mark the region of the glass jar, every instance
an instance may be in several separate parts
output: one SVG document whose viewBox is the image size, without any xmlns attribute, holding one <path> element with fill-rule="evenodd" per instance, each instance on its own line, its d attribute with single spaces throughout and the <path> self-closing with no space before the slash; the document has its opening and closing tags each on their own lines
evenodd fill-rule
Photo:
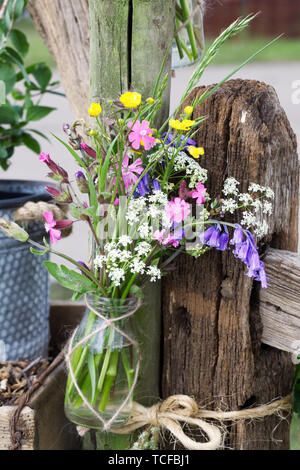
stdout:
<svg viewBox="0 0 300 470">
<path fill-rule="evenodd" d="M 106 430 L 103 425 L 109 423 L 109 428 L 115 428 L 124 425 L 129 419 L 131 412 L 133 389 L 133 385 L 137 377 L 138 352 L 132 323 L 133 315 L 137 308 L 138 302 L 137 298 L 121 299 L 104 298 L 87 295 L 87 302 L 88 308 L 81 323 L 76 332 L 73 341 L 69 365 L 73 372 L 73 379 L 69 371 L 66 389 L 65 402 L 65 413 L 69 420 L 80 426 L 101 430 Z M 76 387 L 80 388 L 80 394 Z M 109 320 L 114 320 L 110 324 Z"/>
<path fill-rule="evenodd" d="M 199 0 L 184 0 L 176 6 L 175 21 L 175 29 L 176 31 L 180 30 L 176 36 L 172 48 L 172 68 L 174 69 L 188 66 L 193 64 L 202 58 L 205 45 L 203 20 L 204 12 L 204 2 L 199 2 Z M 189 23 L 182 27 L 186 22 L 191 15 L 193 15 Z"/>
</svg>

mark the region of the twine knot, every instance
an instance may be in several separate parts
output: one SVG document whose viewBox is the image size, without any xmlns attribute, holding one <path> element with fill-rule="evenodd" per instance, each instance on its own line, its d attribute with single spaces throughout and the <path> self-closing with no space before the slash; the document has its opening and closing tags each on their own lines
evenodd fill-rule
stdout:
<svg viewBox="0 0 300 470">
<path fill-rule="evenodd" d="M 119 428 L 109 431 L 118 434 L 128 434 L 136 430 L 145 426 L 152 426 L 167 430 L 188 450 L 216 450 L 222 447 L 225 439 L 226 429 L 222 426 L 207 421 L 204 419 L 212 419 L 221 423 L 225 421 L 243 421 L 249 419 L 257 419 L 272 415 L 282 416 L 282 411 L 290 412 L 291 408 L 291 395 L 255 408 L 228 412 L 200 409 L 194 399 L 186 395 L 174 395 L 169 397 L 164 401 L 147 408 L 138 403 L 134 402 L 132 408 L 130 419 L 127 424 Z M 198 428 L 202 435 L 206 436 L 206 442 L 198 442 L 190 438 L 184 431 L 180 423 L 187 424 Z"/>
</svg>

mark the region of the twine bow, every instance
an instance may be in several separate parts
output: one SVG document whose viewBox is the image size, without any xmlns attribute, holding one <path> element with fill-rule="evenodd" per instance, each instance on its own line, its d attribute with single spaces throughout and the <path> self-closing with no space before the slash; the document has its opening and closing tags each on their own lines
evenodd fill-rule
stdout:
<svg viewBox="0 0 300 470">
<path fill-rule="evenodd" d="M 111 430 L 111 432 L 118 434 L 127 434 L 147 425 L 154 426 L 168 430 L 187 450 L 216 450 L 223 446 L 226 430 L 221 430 L 218 425 L 207 422 L 205 419 L 212 419 L 220 422 L 227 421 L 242 421 L 248 419 L 254 419 L 261 418 L 275 414 L 279 415 L 284 411 L 291 411 L 292 395 L 255 408 L 228 412 L 207 410 L 199 408 L 195 401 L 190 397 L 186 395 L 174 395 L 169 397 L 164 401 L 147 408 L 135 402 L 134 402 L 130 421 L 123 427 Z M 206 434 L 207 442 L 197 442 L 186 435 L 181 426 L 180 422 L 186 423 L 199 428 L 202 432 Z"/>
</svg>

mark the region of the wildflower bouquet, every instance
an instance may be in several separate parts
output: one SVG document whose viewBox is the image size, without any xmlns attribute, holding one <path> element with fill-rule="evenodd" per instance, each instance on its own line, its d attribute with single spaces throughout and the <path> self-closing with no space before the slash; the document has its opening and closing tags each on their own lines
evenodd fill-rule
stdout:
<svg viewBox="0 0 300 470">
<path fill-rule="evenodd" d="M 39 255 L 49 251 L 58 255 L 73 265 L 74 269 L 51 262 L 45 262 L 48 272 L 64 286 L 74 291 L 73 300 L 85 296 L 88 309 L 83 322 L 72 338 L 67 358 L 69 373 L 66 394 L 66 412 L 70 419 L 82 426 L 105 429 L 122 425 L 129 417 L 133 392 L 138 376 L 140 353 L 131 328 L 132 315 L 140 306 L 145 282 L 155 282 L 172 269 L 175 258 L 184 250 L 197 258 L 213 248 L 220 251 L 232 249 L 232 254 L 247 266 L 247 275 L 261 282 L 262 287 L 267 287 L 267 279 L 255 240 L 261 238 L 267 231 L 266 217 L 271 214 L 273 193 L 271 189 L 251 183 L 247 193 L 239 192 L 239 183 L 232 176 L 225 180 L 222 194 L 215 198 L 210 197 L 205 186 L 208 176 L 205 167 L 205 149 L 198 147 L 194 139 L 204 118 L 193 119 L 193 110 L 208 94 L 196 99 L 191 107 L 181 106 L 189 92 L 198 82 L 206 66 L 226 39 L 232 37 L 247 25 L 252 16 L 237 21 L 224 31 L 207 52 L 192 77 L 178 107 L 173 114 L 159 129 L 155 128 L 155 118 L 160 108 L 162 95 L 167 83 L 167 77 L 162 78 L 163 63 L 152 97 L 144 99 L 140 93 L 130 90 L 120 95 L 118 99 L 103 103 L 92 103 L 89 110 L 93 125 L 88 127 L 83 121 L 76 121 L 72 127 L 65 125 L 64 129 L 69 138 L 69 144 L 60 141 L 78 163 L 79 169 L 73 178 L 47 154 L 41 152 L 40 159 L 49 169 L 49 175 L 58 185 L 46 187 L 56 201 L 69 205 L 72 219 L 56 221 L 51 211 L 44 213 L 45 227 L 50 236 L 51 246 L 45 241 L 44 247 L 29 239 L 24 230 L 9 221 L 1 220 L 0 227 L 8 235 L 30 243 L 34 254 Z M 81 221 L 89 225 L 92 241 L 92 258 L 90 262 L 77 261 L 51 248 L 60 240 L 63 229 Z M 83 132 L 91 138 L 89 144 L 85 143 L 77 132 L 78 126 L 82 126 Z M 109 118 L 102 119 L 102 104 L 109 108 Z M 231 221 L 236 213 L 236 223 Z"/>
</svg>

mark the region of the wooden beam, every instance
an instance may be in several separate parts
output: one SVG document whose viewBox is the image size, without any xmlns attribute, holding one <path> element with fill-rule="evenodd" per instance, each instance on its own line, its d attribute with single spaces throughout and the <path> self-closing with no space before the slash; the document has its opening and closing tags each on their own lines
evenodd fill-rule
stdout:
<svg viewBox="0 0 300 470">
<path fill-rule="evenodd" d="M 260 305 L 259 309 L 263 325 L 262 342 L 269 345 L 285 351 L 300 355 L 300 258 L 299 254 L 283 250 L 270 249 L 265 258 L 266 271 L 269 278 L 269 288 L 260 290 Z"/>
</svg>

